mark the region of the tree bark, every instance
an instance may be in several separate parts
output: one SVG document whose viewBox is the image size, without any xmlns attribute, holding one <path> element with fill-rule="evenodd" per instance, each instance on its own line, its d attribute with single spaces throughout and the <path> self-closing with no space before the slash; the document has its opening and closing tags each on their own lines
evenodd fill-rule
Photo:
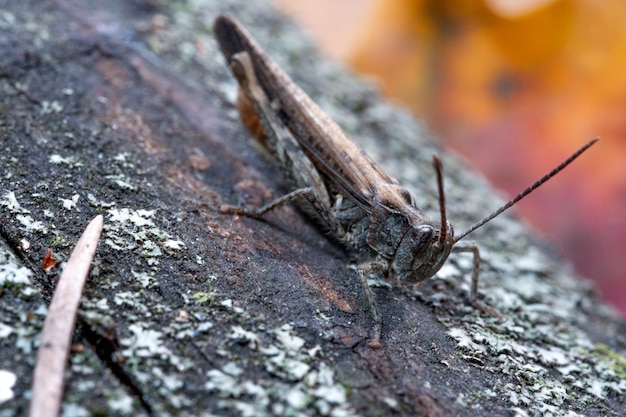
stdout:
<svg viewBox="0 0 626 417">
<path fill-rule="evenodd" d="M 342 249 L 294 207 L 280 208 L 261 221 L 219 213 L 220 203 L 258 205 L 284 193 L 284 182 L 270 159 L 258 151 L 234 112 L 235 85 L 214 41 L 211 28 L 215 16 L 225 12 L 235 15 L 282 66 L 370 155 L 412 192 L 421 208 L 437 217 L 436 184 L 430 163 L 433 152 L 444 161 L 449 218 L 461 230 L 499 205 L 501 199 L 481 178 L 435 144 L 421 124 L 405 112 L 384 102 L 372 87 L 322 59 L 293 26 L 264 3 L 239 0 L 179 2 L 125 1 L 29 1 L 3 1 L 0 22 L 1 187 L 0 194 L 0 368 L 17 376 L 12 398 L 0 405 L 0 415 L 26 415 L 40 330 L 59 270 L 47 275 L 39 266 L 47 247 L 60 258 L 67 258 L 91 217 L 105 215 L 104 231 L 83 297 L 66 382 L 63 410 L 70 415 L 328 415 L 426 415 L 430 416 L 585 415 L 621 414 L 626 408 L 626 324 L 596 297 L 594 290 L 509 214 L 473 234 L 483 253 L 479 297 L 502 314 L 502 320 L 471 308 L 468 302 L 472 258 L 452 257 L 442 271 L 416 293 L 398 288 L 375 288 L 375 297 L 383 318 L 382 348 L 374 351 L 366 343 L 372 321 L 362 289 Z"/>
</svg>

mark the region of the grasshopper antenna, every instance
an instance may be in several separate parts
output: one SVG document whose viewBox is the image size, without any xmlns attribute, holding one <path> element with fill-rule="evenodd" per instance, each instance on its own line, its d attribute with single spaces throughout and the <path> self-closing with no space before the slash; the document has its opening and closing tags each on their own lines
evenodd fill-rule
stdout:
<svg viewBox="0 0 626 417">
<path fill-rule="evenodd" d="M 566 167 L 584 152 L 599 140 L 599 138 L 594 138 L 582 147 L 568 158 L 547 174 L 542 177 L 524 190 L 518 195 L 507 203 L 486 217 L 477 222 L 462 232 L 459 236 L 455 237 L 453 242 L 456 243 L 464 237 L 493 219 L 508 209 L 533 191 L 558 173 Z M 440 202 L 442 201 L 441 192 L 440 190 Z"/>
<path fill-rule="evenodd" d="M 436 155 L 433 155 L 433 163 L 437 178 L 438 189 L 439 197 L 440 219 L 441 220 L 440 233 L 438 243 L 442 246 L 444 245 L 447 235 L 447 219 L 445 205 L 445 197 L 444 192 L 442 170 L 441 163 L 439 159 Z"/>
</svg>

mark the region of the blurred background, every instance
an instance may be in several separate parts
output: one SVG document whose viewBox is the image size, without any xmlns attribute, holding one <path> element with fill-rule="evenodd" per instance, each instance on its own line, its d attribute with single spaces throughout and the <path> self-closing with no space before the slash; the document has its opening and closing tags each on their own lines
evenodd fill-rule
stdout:
<svg viewBox="0 0 626 417">
<path fill-rule="evenodd" d="M 344 63 L 356 72 L 373 76 L 389 99 L 409 108 L 426 121 L 435 135 L 488 177 L 495 186 L 510 196 L 514 196 L 590 139 L 599 136 L 602 140 L 563 172 L 517 206 L 517 210 L 538 233 L 553 243 L 563 256 L 571 260 L 581 274 L 593 280 L 605 299 L 626 315 L 626 270 L 623 265 L 626 247 L 626 3 L 622 0 L 393 0 L 274 0 L 276 6 L 303 26 L 326 55 Z"/>
</svg>

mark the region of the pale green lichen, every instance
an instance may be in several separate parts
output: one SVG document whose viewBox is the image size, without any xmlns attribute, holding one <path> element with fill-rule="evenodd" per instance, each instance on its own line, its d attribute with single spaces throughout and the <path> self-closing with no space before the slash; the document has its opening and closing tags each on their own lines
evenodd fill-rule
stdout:
<svg viewBox="0 0 626 417">
<path fill-rule="evenodd" d="M 116 390 L 108 395 L 107 402 L 107 406 L 111 413 L 115 415 L 125 416 L 126 415 L 132 415 L 135 411 L 134 402 L 135 402 L 134 398 L 127 393 L 122 390 Z"/>
<path fill-rule="evenodd" d="M 43 115 L 54 113 L 59 113 L 63 111 L 63 107 L 59 102 L 55 100 L 51 101 L 43 100 L 41 103 L 41 107 L 40 114 Z"/>
<path fill-rule="evenodd" d="M 79 404 L 74 403 L 70 402 L 63 402 L 61 412 L 61 417 L 91 417 L 92 413 L 85 407 Z"/>
<path fill-rule="evenodd" d="M 131 273 L 136 280 L 140 283 L 141 287 L 146 288 L 150 288 L 159 285 L 155 278 L 153 273 L 147 272 L 137 272 L 131 269 Z"/>
<path fill-rule="evenodd" d="M 613 373 L 615 378 L 620 380 L 625 385 L 623 388 L 626 393 L 626 357 L 617 353 L 607 346 L 603 344 L 596 344 L 591 354 L 595 357 L 602 368 L 609 370 Z"/>
<path fill-rule="evenodd" d="M 29 232 L 40 232 L 44 233 L 44 234 L 48 232 L 48 227 L 44 225 L 43 221 L 36 221 L 31 215 L 26 215 L 18 214 L 15 218 L 24 226 L 25 230 Z"/>
<path fill-rule="evenodd" d="M 19 265 L 15 262 L 8 262 L 5 260 L 0 259 L 0 288 L 10 284 L 20 286 L 30 284 L 30 279 L 32 276 L 32 271 L 25 267 Z M 8 253 L 0 251 L 0 258 Z"/>
<path fill-rule="evenodd" d="M 9 338 L 9 343 L 22 354 L 27 355 L 32 354 L 37 346 L 40 328 L 47 313 L 47 305 L 38 303 L 30 309 L 24 309 L 17 311 L 4 311 L 0 318 L 4 325 L 4 330 Z M 38 302 L 39 292 L 28 283 L 20 283 L 21 295 L 25 300 L 31 299 Z"/>
<path fill-rule="evenodd" d="M 245 416 L 294 415 L 299 416 L 320 415 L 337 416 L 352 416 L 356 415 L 347 401 L 347 390 L 335 381 L 334 371 L 321 360 L 316 359 L 315 366 L 310 365 L 312 359 L 320 350 L 319 346 L 306 350 L 304 340 L 296 335 L 292 326 L 284 325 L 279 328 L 263 332 L 263 336 L 254 332 L 235 327 L 227 339 L 246 343 L 249 349 L 260 352 L 265 358 L 262 362 L 266 371 L 279 380 L 269 381 L 264 378 L 249 379 L 246 367 L 250 367 L 249 360 L 243 365 L 233 360 L 227 362 L 220 368 L 207 371 L 205 389 L 216 394 L 222 399 L 219 403 L 220 408 L 234 410 Z M 224 350 L 224 355 L 230 355 Z"/>
<path fill-rule="evenodd" d="M 15 193 L 12 191 L 8 191 L 10 192 L 5 193 L 0 201 L 0 205 L 6 206 L 11 213 L 16 214 L 20 214 L 18 213 L 25 214 L 30 213 L 30 211 L 21 207 L 21 206 L 17 200 Z"/>
<path fill-rule="evenodd" d="M 81 167 L 84 165 L 80 162 L 76 161 L 74 156 L 70 156 L 64 157 L 60 155 L 56 154 L 52 154 L 49 158 L 49 163 L 58 165 L 63 164 L 67 165 L 71 167 Z"/>
<path fill-rule="evenodd" d="M 78 200 L 80 199 L 80 195 L 75 193 L 72 197 L 68 199 L 60 198 L 59 199 L 62 203 L 62 207 L 66 210 L 70 210 L 77 207 Z M 76 210 L 79 211 L 81 210 Z"/>
<path fill-rule="evenodd" d="M 14 373 L 4 369 L 0 369 L 0 404 L 10 400 L 14 397 L 13 387 L 17 381 L 17 377 Z"/>
<path fill-rule="evenodd" d="M 518 262 L 534 272 L 526 274 L 520 279 L 501 275 L 497 283 L 492 284 L 490 279 L 483 280 L 483 289 L 489 300 L 506 317 L 501 322 L 495 317 L 486 317 L 468 308 L 462 323 L 441 316 L 440 321 L 448 327 L 448 334 L 456 341 L 466 360 L 477 363 L 489 371 L 513 376 L 520 382 L 496 387 L 495 391 L 508 398 L 516 415 L 539 413 L 556 416 L 577 415 L 576 410 L 584 409 L 587 405 L 601 401 L 612 391 L 616 395 L 624 395 L 626 391 L 626 379 L 624 373 L 625 358 L 603 345 L 594 346 L 589 337 L 581 328 L 579 322 L 585 318 L 578 311 L 578 304 L 585 284 L 578 284 L 564 275 L 558 275 L 554 278 L 541 278 L 536 274 L 541 271 L 545 275 L 555 275 L 548 262 L 537 250 L 529 249 L 529 260 Z M 521 266 L 501 266 L 507 270 L 512 270 Z"/>
<path fill-rule="evenodd" d="M 172 256 L 185 249 L 185 244 L 180 240 L 174 238 L 155 224 L 153 219 L 157 210 L 135 210 L 127 208 L 112 208 L 107 211 L 109 218 L 104 228 L 105 244 L 118 251 L 130 251 L 139 248 L 141 256 L 145 258 L 148 266 L 155 267 L 159 264 L 159 258 L 163 257 L 162 247 Z"/>
<path fill-rule="evenodd" d="M 115 175 L 109 175 L 105 177 L 109 180 L 115 185 L 121 189 L 132 191 L 136 190 L 135 186 L 132 185 L 131 180 L 131 179 L 122 174 L 117 174 Z"/>
<path fill-rule="evenodd" d="M 88 201 L 90 205 L 94 207 L 105 208 L 110 208 L 116 205 L 116 203 L 114 202 L 109 202 L 101 201 L 97 200 L 95 196 L 93 194 L 89 193 L 87 196 Z"/>
</svg>

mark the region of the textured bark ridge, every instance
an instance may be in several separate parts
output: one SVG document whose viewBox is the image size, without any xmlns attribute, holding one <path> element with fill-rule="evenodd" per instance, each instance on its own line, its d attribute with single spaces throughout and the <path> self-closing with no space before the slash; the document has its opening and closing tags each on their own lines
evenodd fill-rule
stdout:
<svg viewBox="0 0 626 417">
<path fill-rule="evenodd" d="M 450 221 L 461 230 L 500 204 L 498 195 L 454 158 L 437 149 L 420 124 L 404 112 L 383 102 L 374 90 L 320 58 L 293 27 L 261 1 L 189 2 L 4 1 L 0 15 L 0 393 L 0 415 L 26 415 L 39 335 L 59 269 L 47 274 L 39 266 L 47 248 L 66 260 L 89 219 L 104 214 L 104 230 L 82 300 L 68 371 L 63 408 L 70 415 L 377 415 L 484 416 L 534 415 L 595 416 L 623 413 L 626 408 L 626 324 L 608 310 L 566 262 L 557 260 L 510 215 L 474 233 L 483 255 L 479 297 L 503 315 L 502 321 L 467 306 L 472 257 L 456 256 L 416 294 L 397 288 L 374 288 L 383 319 L 381 350 L 369 349 L 366 338 L 372 322 L 364 295 L 343 251 L 294 207 L 283 208 L 260 221 L 218 213 L 223 202 L 256 206 L 284 192 L 284 182 L 270 160 L 258 151 L 238 121 L 233 105 L 236 88 L 212 36 L 211 25 L 217 14 L 227 12 L 237 16 L 286 71 L 378 162 L 412 192 L 421 208 L 437 217 L 436 185 L 430 162 L 434 152 L 443 159 Z"/>
</svg>

